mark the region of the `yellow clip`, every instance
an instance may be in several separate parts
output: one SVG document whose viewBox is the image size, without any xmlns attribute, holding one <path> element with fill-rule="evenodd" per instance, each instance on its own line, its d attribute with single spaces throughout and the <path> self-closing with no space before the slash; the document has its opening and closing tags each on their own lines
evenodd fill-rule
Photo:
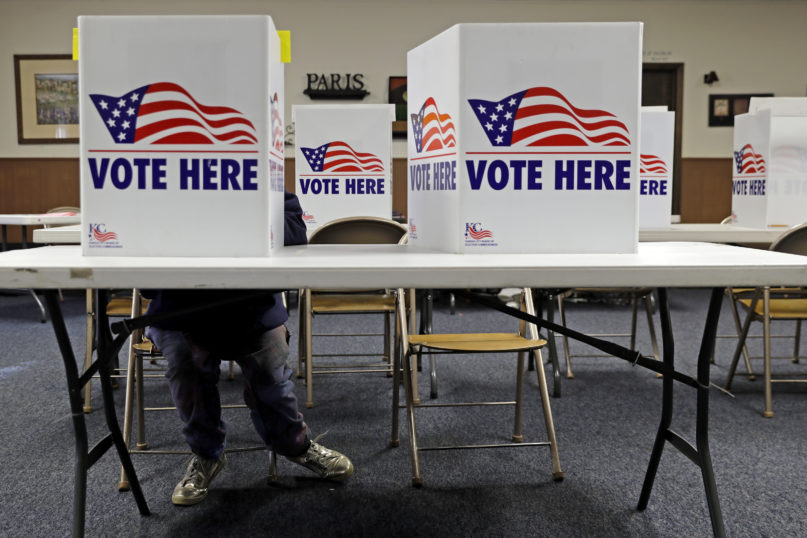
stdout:
<svg viewBox="0 0 807 538">
<path fill-rule="evenodd" d="M 79 49 L 78 32 L 78 28 L 73 28 L 72 39 L 72 59 L 76 62 L 79 58 Z"/>
<path fill-rule="evenodd" d="M 290 31 L 277 31 L 278 35 L 280 39 L 280 49 L 281 63 L 290 63 L 291 59 L 290 42 Z"/>
</svg>

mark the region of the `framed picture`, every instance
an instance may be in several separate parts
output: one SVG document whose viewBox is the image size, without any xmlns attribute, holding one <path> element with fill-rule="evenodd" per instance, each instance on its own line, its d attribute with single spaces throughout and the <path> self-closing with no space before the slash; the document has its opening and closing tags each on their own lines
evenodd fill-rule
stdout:
<svg viewBox="0 0 807 538">
<path fill-rule="evenodd" d="M 715 94 L 709 95 L 709 126 L 734 126 L 734 115 L 748 113 L 751 97 L 772 97 L 773 93 L 760 93 L 758 94 Z"/>
<path fill-rule="evenodd" d="M 406 121 L 407 105 L 407 76 L 389 76 L 389 82 L 388 103 L 395 105 L 396 111 L 396 121 Z"/>
<path fill-rule="evenodd" d="M 62 55 L 14 55 L 18 143 L 25 144 L 78 143 L 79 134 L 78 97 L 78 64 L 69 53 Z"/>
</svg>

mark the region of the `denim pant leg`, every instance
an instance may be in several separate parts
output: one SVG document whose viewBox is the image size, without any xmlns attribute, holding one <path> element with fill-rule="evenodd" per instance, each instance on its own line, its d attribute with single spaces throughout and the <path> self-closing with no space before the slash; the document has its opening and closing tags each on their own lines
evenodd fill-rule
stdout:
<svg viewBox="0 0 807 538">
<path fill-rule="evenodd" d="M 282 455 L 296 455 L 307 445 L 307 429 L 297 405 L 297 401 L 294 391 L 294 384 L 291 380 L 292 370 L 287 363 L 289 348 L 286 339 L 286 330 L 284 326 L 280 326 L 259 335 L 249 348 L 258 350 L 251 353 L 241 355 L 237 360 L 245 378 L 244 400 L 251 410 L 251 415 L 255 428 L 266 444 Z"/>
<path fill-rule="evenodd" d="M 182 332 L 149 327 L 148 336 L 167 359 L 168 367 L 165 375 L 169 382 L 171 393 L 180 417 L 184 424 L 183 431 L 186 441 L 194 453 L 206 459 L 217 459 L 225 449 L 226 423 L 222 420 L 220 398 L 217 384 L 219 380 L 221 357 L 194 343 Z"/>
</svg>

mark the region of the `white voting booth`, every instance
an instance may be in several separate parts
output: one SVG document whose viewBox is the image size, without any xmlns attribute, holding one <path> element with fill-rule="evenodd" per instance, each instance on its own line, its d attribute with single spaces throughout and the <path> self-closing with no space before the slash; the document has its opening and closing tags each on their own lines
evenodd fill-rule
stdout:
<svg viewBox="0 0 807 538">
<path fill-rule="evenodd" d="M 790 227 L 807 221 L 807 98 L 752 98 L 748 113 L 735 116 L 733 154 L 732 221 L 738 225 L 760 228 Z"/>
<path fill-rule="evenodd" d="M 392 215 L 392 142 L 391 125 L 395 115 L 394 105 L 293 105 L 292 120 L 295 126 L 295 190 L 304 212 L 303 216 L 309 234 L 322 225 L 334 219 L 355 216 L 370 216 L 390 219 Z"/>
<path fill-rule="evenodd" d="M 520 24 L 458 24 L 408 52 L 407 88 L 410 118 L 408 140 L 408 213 L 411 247 L 461 253 L 546 252 L 636 252 L 638 235 L 639 127 L 642 23 L 528 23 Z"/>
<path fill-rule="evenodd" d="M 669 228 L 671 221 L 672 189 L 674 145 L 675 113 L 670 111 L 665 107 L 642 107 L 641 114 L 639 189 L 639 229 L 664 229 Z"/>
<path fill-rule="evenodd" d="M 270 16 L 79 16 L 79 37 L 82 252 L 89 256 L 266 256 L 283 244 L 283 141 L 284 89 L 279 37 Z"/>
</svg>

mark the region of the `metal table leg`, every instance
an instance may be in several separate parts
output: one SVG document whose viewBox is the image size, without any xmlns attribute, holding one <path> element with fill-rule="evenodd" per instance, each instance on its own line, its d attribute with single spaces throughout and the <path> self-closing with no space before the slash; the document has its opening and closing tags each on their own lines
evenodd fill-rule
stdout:
<svg viewBox="0 0 807 538">
<path fill-rule="evenodd" d="M 713 534 L 718 537 L 725 537 L 725 531 L 711 461 L 708 439 L 708 405 L 710 382 L 709 376 L 710 360 L 713 353 L 723 293 L 723 288 L 713 288 L 711 295 L 707 317 L 699 351 L 697 371 L 697 383 L 692 385 L 697 392 L 696 429 L 696 448 L 670 428 L 673 410 L 674 354 L 672 327 L 670 320 L 669 305 L 666 289 L 659 288 L 659 311 L 662 331 L 663 351 L 663 389 L 661 418 L 637 508 L 643 511 L 647 506 L 656 473 L 666 440 L 686 456 L 701 469 L 712 526 Z"/>
<path fill-rule="evenodd" d="M 65 368 L 75 440 L 75 468 L 72 535 L 78 537 L 84 535 L 86 499 L 87 470 L 110 448 L 114 445 L 130 479 L 132 491 L 141 515 L 150 515 L 150 513 L 121 433 L 116 417 L 111 379 L 111 358 L 121 347 L 112 341 L 107 318 L 103 310 L 99 309 L 99 318 L 98 359 L 80 376 L 61 310 L 57 290 L 44 290 L 44 294 L 58 344 Z M 106 420 L 110 433 L 99 441 L 93 448 L 88 451 L 88 439 L 82 397 L 82 389 L 90 380 L 97 370 L 100 376 Z M 99 292 L 98 304 L 105 304 L 106 293 Z"/>
</svg>

